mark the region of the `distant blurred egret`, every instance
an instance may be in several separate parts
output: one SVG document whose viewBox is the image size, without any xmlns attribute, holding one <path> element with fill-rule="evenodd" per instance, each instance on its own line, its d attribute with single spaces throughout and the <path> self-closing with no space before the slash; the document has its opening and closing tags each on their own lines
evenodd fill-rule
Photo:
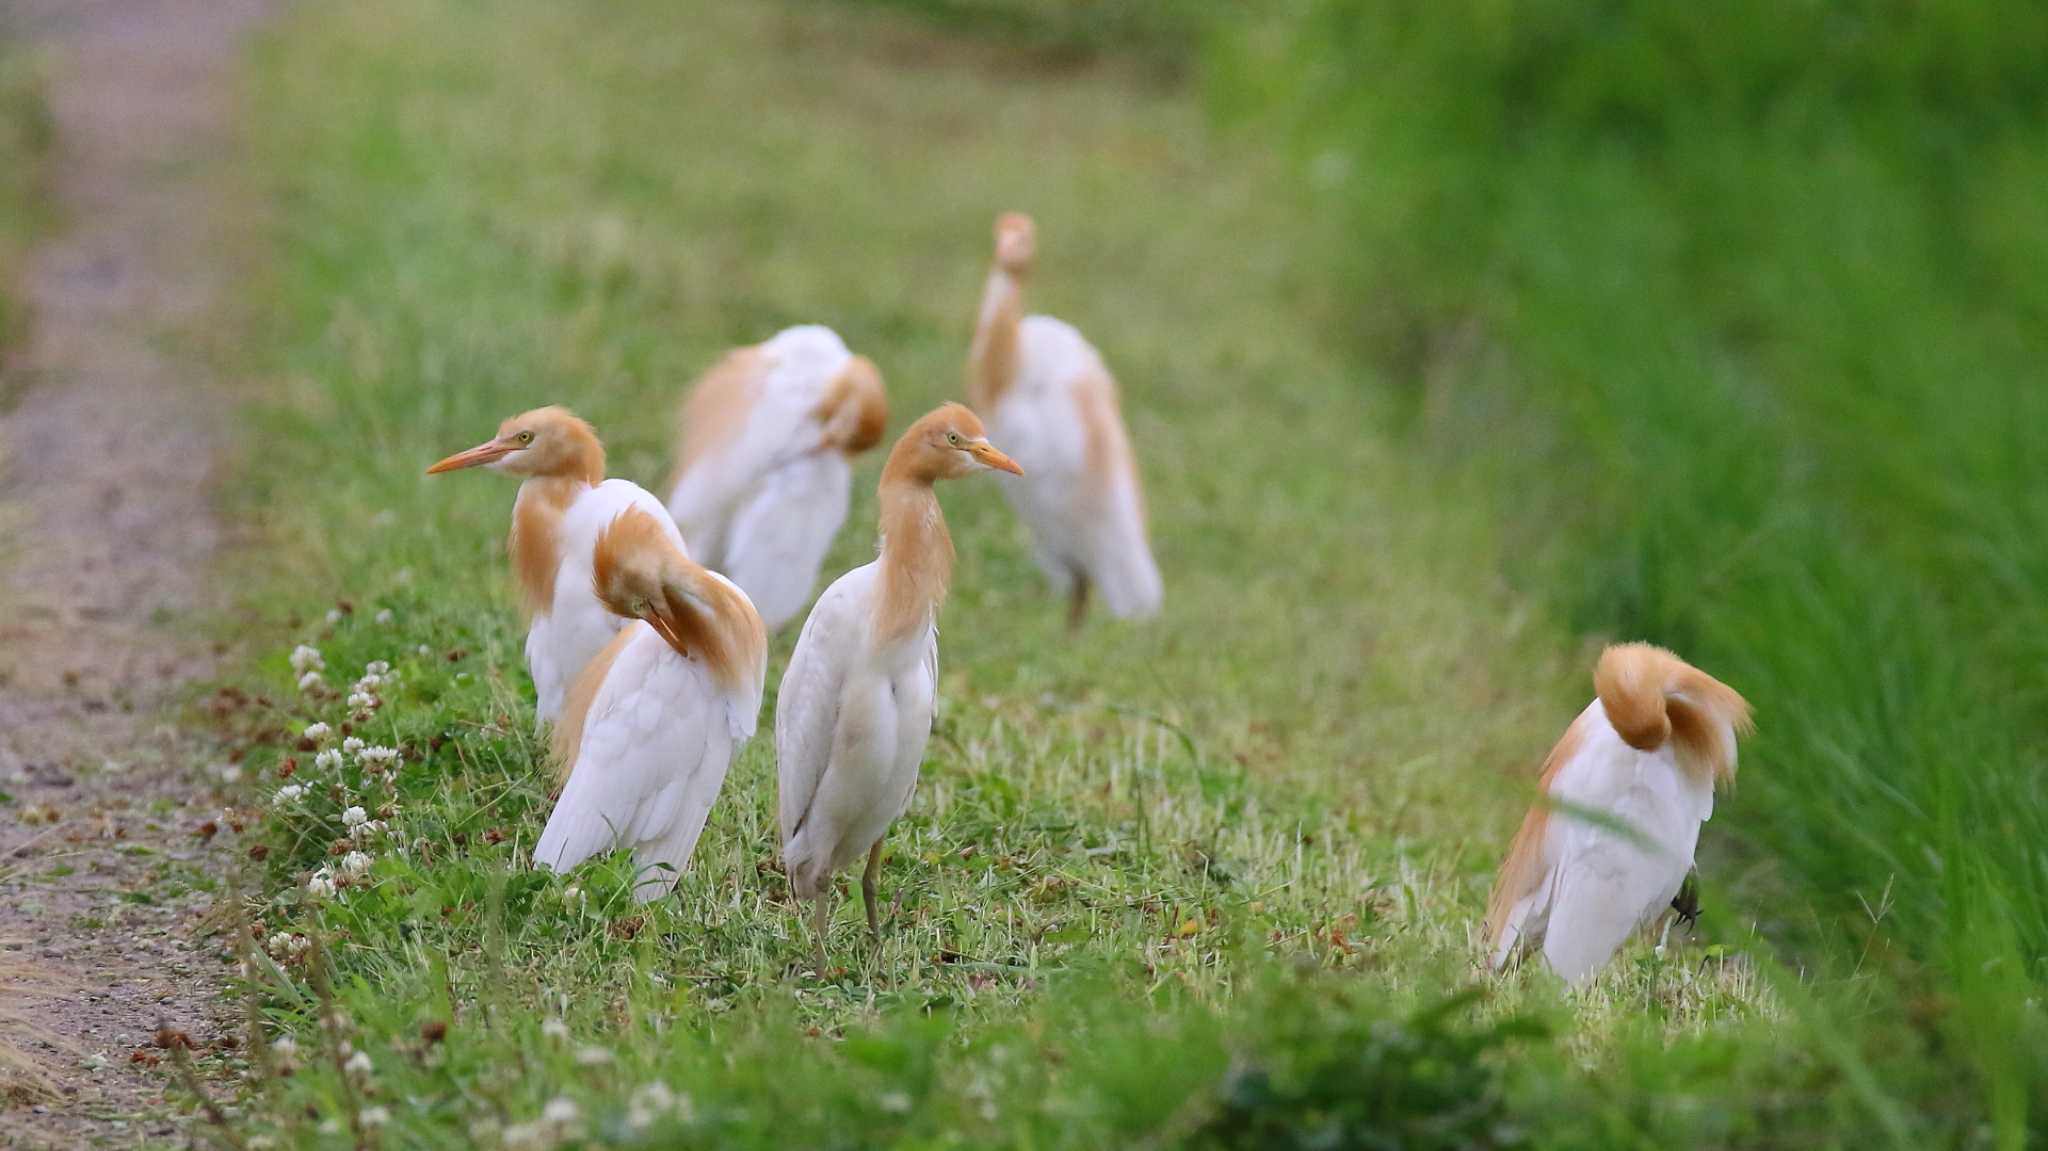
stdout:
<svg viewBox="0 0 2048 1151">
<path fill-rule="evenodd" d="M 697 560 L 727 575 L 750 596 L 770 630 L 777 629 L 800 613 L 812 593 L 821 564 L 847 513 L 851 479 L 850 458 L 878 444 L 886 427 L 887 409 L 881 376 L 870 360 L 853 354 L 829 328 L 813 325 L 789 328 L 763 343 L 731 351 L 696 383 L 682 408 L 677 474 L 667 504 Z"/>
<path fill-rule="evenodd" d="M 777 697 L 776 732 L 780 792 L 779 811 L 787 873 L 794 895 L 815 900 L 816 961 L 822 976 L 833 876 L 866 853 L 862 890 L 870 931 L 879 931 L 875 884 L 886 830 L 911 801 L 935 710 L 938 679 L 937 616 L 949 586 L 954 552 L 933 484 L 987 469 L 1022 475 L 1019 466 L 989 443 L 974 413 L 950 403 L 920 418 L 897 440 L 880 479 L 880 553 L 877 559 L 840 577 L 822 594 L 805 623 Z"/>
<path fill-rule="evenodd" d="M 479 466 L 524 477 L 515 504 L 508 550 L 531 620 L 525 652 L 537 693 L 536 716 L 542 724 L 556 720 L 575 675 L 614 637 L 624 621 L 604 608 L 594 593 L 591 575 L 593 549 L 601 531 L 626 509 L 651 510 L 667 527 L 666 533 L 679 548 L 683 543 L 658 498 L 627 480 L 604 480 L 605 450 L 590 425 L 562 407 L 543 407 L 505 420 L 493 439 L 434 463 L 429 474 Z"/>
<path fill-rule="evenodd" d="M 1715 785 L 1734 780 L 1738 737 L 1752 731 L 1749 705 L 1737 692 L 1660 647 L 1628 643 L 1604 651 L 1595 672 L 1596 699 L 1581 713 L 1550 753 L 1539 782 L 1546 800 L 1530 810 L 1516 836 L 1490 899 L 1487 925 L 1492 967 L 1499 970 L 1523 952 L 1540 950 L 1550 967 L 1568 982 L 1579 983 L 1603 966 L 1630 935 L 1660 918 L 1688 880 L 1701 825 L 1712 815 Z"/>
<path fill-rule="evenodd" d="M 1091 587 L 1098 589 L 1105 606 L 1119 618 L 1141 618 L 1158 612 L 1163 596 L 1162 582 L 1147 541 L 1143 496 L 1114 381 L 1096 349 L 1071 325 L 1048 316 L 1023 314 L 1023 290 L 1035 263 L 1035 226 L 1029 217 L 1011 212 L 996 222 L 994 264 L 986 285 L 970 357 L 969 398 L 994 435 L 1029 473 L 1003 484 L 1004 493 L 1031 533 L 1037 561 L 1056 591 L 1070 596 L 1072 623 L 1083 621 Z"/>
</svg>

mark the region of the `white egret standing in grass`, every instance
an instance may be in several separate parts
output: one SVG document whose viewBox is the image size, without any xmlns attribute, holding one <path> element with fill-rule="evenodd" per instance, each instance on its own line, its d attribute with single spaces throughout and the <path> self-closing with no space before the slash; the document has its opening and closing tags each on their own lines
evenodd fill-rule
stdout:
<svg viewBox="0 0 2048 1151">
<path fill-rule="evenodd" d="M 754 733 L 764 688 L 767 633 L 748 598 L 728 580 L 688 559 L 664 513 L 636 507 L 619 514 L 601 533 L 593 551 L 594 593 L 607 609 L 629 622 L 579 676 L 554 733 L 555 755 L 566 782 L 533 853 L 537 864 L 560 872 L 604 851 L 630 847 L 636 858 L 635 898 L 644 902 L 668 893 L 687 863 L 736 753 Z"/>
<path fill-rule="evenodd" d="M 1035 263 L 1035 226 L 1028 216 L 1012 213 L 998 218 L 993 266 L 986 285 L 970 357 L 969 398 L 994 435 L 1026 470 L 1026 477 L 1004 482 L 1004 493 L 1031 533 L 1036 560 L 1055 590 L 1070 597 L 1072 624 L 1080 625 L 1092 586 L 1113 616 L 1138 619 L 1158 612 L 1163 596 L 1162 582 L 1147 540 L 1143 496 L 1114 381 L 1096 349 L 1071 325 L 1048 316 L 1023 314 L 1023 290 Z"/>
<path fill-rule="evenodd" d="M 1579 983 L 1603 966 L 1630 935 L 1658 919 L 1672 904 L 1692 868 L 1700 827 L 1712 814 L 1716 784 L 1734 781 L 1738 737 L 1752 730 L 1749 705 L 1737 692 L 1663 649 L 1641 643 L 1608 647 L 1595 672 L 1596 698 L 1576 719 L 1546 759 L 1540 785 L 1545 797 L 1526 815 L 1501 870 L 1490 901 L 1487 924 L 1491 967 L 1499 970 L 1523 952 L 1540 950 L 1550 967 L 1568 982 Z"/>
<path fill-rule="evenodd" d="M 870 360 L 852 354 L 837 334 L 819 325 L 789 328 L 763 343 L 731 351 L 694 385 L 681 410 L 676 476 L 667 505 L 700 562 L 727 575 L 751 597 L 771 631 L 798 616 L 811 595 L 823 560 L 847 513 L 851 483 L 851 457 L 879 444 L 886 425 L 887 407 L 881 376 Z"/>
<path fill-rule="evenodd" d="M 910 803 L 935 711 L 938 679 L 937 617 L 950 582 L 954 552 L 933 484 L 987 469 L 1022 475 L 1018 465 L 987 441 L 979 418 L 959 404 L 947 404 L 914 422 L 894 446 L 880 478 L 880 556 L 834 581 L 810 612 L 779 690 L 776 718 L 780 818 L 786 870 L 794 895 L 815 900 L 816 960 L 822 976 L 833 876 L 866 854 L 862 889 L 870 931 L 879 931 L 875 886 L 884 835 Z"/>
<path fill-rule="evenodd" d="M 536 690 L 536 717 L 543 725 L 556 719 L 577 673 L 610 642 L 624 622 L 600 603 L 592 586 L 591 557 L 600 532 L 628 508 L 652 510 L 678 548 L 683 543 L 658 498 L 628 480 L 604 480 L 605 452 L 591 425 L 564 409 L 550 405 L 505 420 L 493 439 L 434 463 L 429 474 L 479 466 L 525 478 L 516 499 L 507 551 L 531 618 L 525 653 Z"/>
</svg>

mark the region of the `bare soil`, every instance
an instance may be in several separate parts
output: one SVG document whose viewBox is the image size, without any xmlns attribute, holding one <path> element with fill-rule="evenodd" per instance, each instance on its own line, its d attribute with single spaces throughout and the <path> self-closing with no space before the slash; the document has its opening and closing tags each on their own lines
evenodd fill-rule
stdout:
<svg viewBox="0 0 2048 1151">
<path fill-rule="evenodd" d="M 0 1016 L 0 1043 L 31 1059 L 33 1070 L 12 1074 L 0 1106 L 0 1147 L 159 1146 L 179 1130 L 165 1102 L 170 1064 L 152 1041 L 162 1023 L 209 1044 L 236 1029 L 219 1015 L 223 941 L 206 933 L 208 849 L 197 832 L 219 809 L 207 744 L 166 721 L 187 688 L 210 668 L 196 621 L 219 606 L 213 562 L 223 540 L 212 495 L 231 436 L 232 406 L 200 354 L 228 266 L 235 68 L 263 0 L 0 0 L 0 27 L 41 50 L 55 130 L 50 189 L 60 230 L 32 256 L 21 291 L 31 312 L 30 336 L 6 366 L 13 405 L 0 420 L 0 787 L 12 800 L 0 805 L 0 984 L 13 983 L 15 1017 Z"/>
</svg>

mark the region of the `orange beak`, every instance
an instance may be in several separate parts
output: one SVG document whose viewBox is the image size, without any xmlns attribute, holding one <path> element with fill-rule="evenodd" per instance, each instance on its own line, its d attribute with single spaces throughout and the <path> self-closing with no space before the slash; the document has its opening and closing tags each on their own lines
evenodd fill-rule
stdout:
<svg viewBox="0 0 2048 1151">
<path fill-rule="evenodd" d="M 498 459 L 517 449 L 519 444 L 493 439 L 470 449 L 448 456 L 429 467 L 426 474 L 433 474 L 485 465 Z"/>
<path fill-rule="evenodd" d="M 644 619 L 676 652 L 687 655 L 689 651 L 682 638 L 673 625 L 667 618 L 657 612 L 650 612 Z"/>
<path fill-rule="evenodd" d="M 1019 476 L 1025 475 L 1023 469 L 1007 455 L 985 441 L 981 441 L 970 445 L 970 453 L 987 467 Z"/>
</svg>

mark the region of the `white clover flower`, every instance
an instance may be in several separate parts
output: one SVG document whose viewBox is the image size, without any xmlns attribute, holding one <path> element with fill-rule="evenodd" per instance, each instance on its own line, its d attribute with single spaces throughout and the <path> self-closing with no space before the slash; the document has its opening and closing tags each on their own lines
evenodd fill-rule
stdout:
<svg viewBox="0 0 2048 1151">
<path fill-rule="evenodd" d="M 395 773 L 401 765 L 400 754 L 397 749 L 383 746 L 367 746 L 357 753 L 357 762 L 366 771 L 377 773 Z"/>
<path fill-rule="evenodd" d="M 344 1064 L 344 1069 L 351 1074 L 366 1076 L 374 1070 L 372 1061 L 366 1052 L 358 1050 L 348 1057 Z"/>
<path fill-rule="evenodd" d="M 388 608 L 378 610 L 373 621 L 379 625 L 389 625 L 394 622 L 395 617 L 394 612 Z"/>
<path fill-rule="evenodd" d="M 368 816 L 364 808 L 360 806 L 351 806 L 342 813 L 342 821 L 345 826 L 352 829 L 361 826 L 368 821 Z"/>
<path fill-rule="evenodd" d="M 329 609 L 325 616 L 326 622 L 331 625 L 340 623 L 344 615 L 339 608 Z"/>
<path fill-rule="evenodd" d="M 555 1040 L 566 1040 L 570 1034 L 569 1028 L 563 1021 L 557 1018 L 549 1018 L 542 1023 L 541 1030 L 544 1037 Z"/>
<path fill-rule="evenodd" d="M 316 722 L 307 726 L 303 732 L 303 738 L 317 742 L 324 740 L 330 736 L 332 731 L 330 725 L 324 722 Z"/>
<path fill-rule="evenodd" d="M 287 1034 L 278 1036 L 271 1044 L 271 1050 L 276 1054 L 286 1059 L 290 1059 L 296 1056 L 298 1051 L 298 1045 L 292 1036 Z"/>
<path fill-rule="evenodd" d="M 581 1111 L 575 1101 L 566 1097 L 556 1097 L 545 1105 L 541 1117 L 549 1123 L 565 1125 L 576 1122 Z"/>
<path fill-rule="evenodd" d="M 594 1045 L 580 1047 L 574 1054 L 575 1061 L 579 1066 L 594 1067 L 610 1065 L 614 1057 L 608 1049 Z"/>
<path fill-rule="evenodd" d="M 274 803 L 281 806 L 297 802 L 303 797 L 305 790 L 303 786 L 298 784 L 287 784 L 278 789 L 274 797 Z"/>
<path fill-rule="evenodd" d="M 376 660 L 367 664 L 365 668 L 365 675 L 383 677 L 388 676 L 391 670 L 391 665 L 388 661 Z"/>
<path fill-rule="evenodd" d="M 428 644 L 418 644 L 415 650 L 415 654 L 420 658 L 429 658 L 432 653 L 431 649 Z"/>
<path fill-rule="evenodd" d="M 325 682 L 320 672 L 314 671 L 307 671 L 299 677 L 297 685 L 299 690 L 303 693 L 307 693 L 324 686 Z"/>
<path fill-rule="evenodd" d="M 313 897 L 325 899 L 334 897 L 338 890 L 330 871 L 323 867 L 307 880 L 307 890 Z"/>
<path fill-rule="evenodd" d="M 383 676 L 372 674 L 366 674 L 358 679 L 353 686 L 352 691 L 358 694 L 372 694 L 386 682 Z"/>
<path fill-rule="evenodd" d="M 309 645 L 302 644 L 295 647 L 289 658 L 290 666 L 295 673 L 303 674 L 312 671 L 320 671 L 325 669 L 324 658 L 319 650 Z"/>
<path fill-rule="evenodd" d="M 360 878 L 367 874 L 373 865 L 373 861 L 370 856 L 360 851 L 351 851 L 342 858 L 341 867 L 344 873 L 352 878 Z"/>
<path fill-rule="evenodd" d="M 359 720 L 367 719 L 377 706 L 378 702 L 374 696 L 361 691 L 355 691 L 347 698 L 347 705 L 353 718 Z"/>
<path fill-rule="evenodd" d="M 630 1100 L 626 1121 L 629 1128 L 637 1132 L 644 1131 L 659 1117 L 677 1109 L 677 1098 L 665 1083 L 657 1081 L 646 1084 L 635 1090 Z M 682 1110 L 686 1116 L 689 1109 L 685 1099 Z"/>
<path fill-rule="evenodd" d="M 319 751 L 314 760 L 314 767 L 319 770 L 336 770 L 343 766 L 344 760 L 343 753 L 333 747 Z"/>
<path fill-rule="evenodd" d="M 287 945 L 287 951 L 289 955 L 294 957 L 302 955 L 310 950 L 311 942 L 309 938 L 300 934 L 293 934 Z"/>
<path fill-rule="evenodd" d="M 387 826 L 383 820 L 369 820 L 349 830 L 348 835 L 351 840 L 358 843 L 365 842 L 372 837 L 385 831 Z"/>
<path fill-rule="evenodd" d="M 218 776 L 222 782 L 231 784 L 238 781 L 241 776 L 241 769 L 239 765 L 233 764 L 224 764 L 218 770 Z"/>
<path fill-rule="evenodd" d="M 359 1114 L 360 1121 L 365 1128 L 374 1128 L 384 1126 L 390 1121 L 390 1111 L 382 1105 L 374 1105 L 362 1109 Z"/>
<path fill-rule="evenodd" d="M 361 751 L 366 745 L 364 740 L 353 735 L 344 739 L 341 748 L 343 754 L 352 756 Z"/>
<path fill-rule="evenodd" d="M 292 938 L 291 933 L 281 931 L 272 934 L 266 941 L 266 950 L 273 954 L 288 953 Z"/>
</svg>

